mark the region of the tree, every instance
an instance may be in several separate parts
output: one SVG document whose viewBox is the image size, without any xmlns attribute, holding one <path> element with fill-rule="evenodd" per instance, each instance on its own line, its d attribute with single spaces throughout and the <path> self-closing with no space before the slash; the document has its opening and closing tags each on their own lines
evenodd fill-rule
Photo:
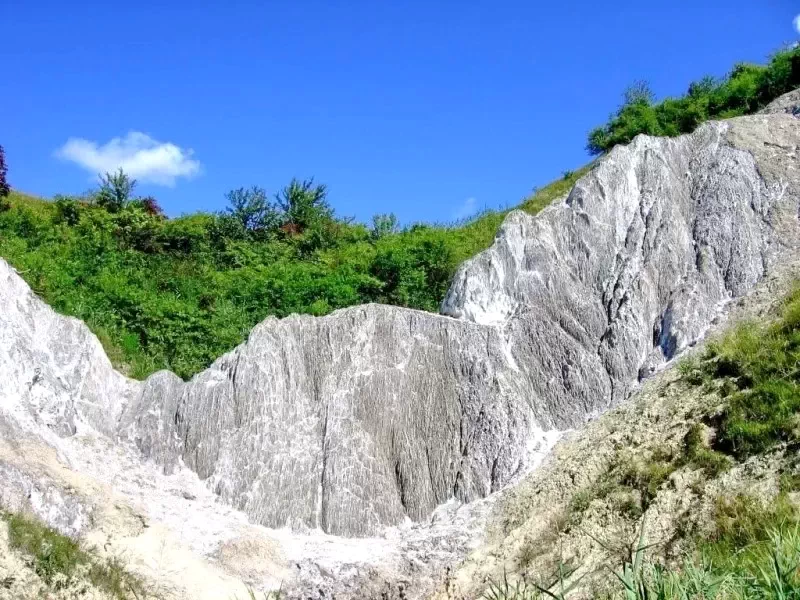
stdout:
<svg viewBox="0 0 800 600">
<path fill-rule="evenodd" d="M 688 96 L 693 99 L 697 99 L 709 96 L 716 90 L 719 85 L 715 78 L 712 76 L 706 76 L 698 81 L 692 82 L 689 86 L 687 93 Z"/>
<path fill-rule="evenodd" d="M 121 167 L 117 172 L 113 173 L 106 172 L 105 174 L 100 176 L 100 189 L 96 195 L 96 203 L 105 208 L 109 212 L 119 212 L 129 202 L 134 189 L 137 184 L 137 180 L 130 178 Z"/>
<path fill-rule="evenodd" d="M 379 239 L 387 235 L 395 233 L 399 230 L 398 218 L 392 213 L 388 214 L 382 214 L 374 215 L 372 219 L 373 223 L 372 225 L 371 234 L 374 239 Z"/>
<path fill-rule="evenodd" d="M 654 102 L 655 96 L 647 82 L 643 80 L 636 81 L 626 89 L 624 94 L 625 106 L 640 104 L 650 105 Z"/>
<path fill-rule="evenodd" d="M 277 206 L 283 212 L 283 223 L 282 228 L 293 233 L 302 233 L 307 229 L 333 218 L 334 211 L 327 201 L 327 189 L 325 185 L 314 185 L 314 179 L 300 181 L 294 177 L 288 185 L 276 195 Z"/>
<path fill-rule="evenodd" d="M 229 205 L 226 210 L 227 214 L 239 221 L 244 229 L 249 232 L 268 231 L 276 229 L 279 223 L 279 214 L 274 204 L 269 201 L 266 191 L 258 186 L 254 186 L 248 189 L 244 188 L 233 189 L 225 195 Z"/>
<path fill-rule="evenodd" d="M 10 187 L 7 181 L 7 168 L 5 160 L 4 148 L 0 145 L 0 198 L 4 198 L 8 196 L 10 192 Z"/>
<path fill-rule="evenodd" d="M 156 199 L 151 196 L 147 196 L 138 200 L 144 212 L 153 217 L 166 218 L 163 210 Z"/>
</svg>

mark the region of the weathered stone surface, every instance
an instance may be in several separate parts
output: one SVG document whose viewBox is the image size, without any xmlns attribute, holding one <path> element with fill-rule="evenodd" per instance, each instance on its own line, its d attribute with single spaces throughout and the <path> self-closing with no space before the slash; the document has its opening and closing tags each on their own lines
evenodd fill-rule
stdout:
<svg viewBox="0 0 800 600">
<path fill-rule="evenodd" d="M 58 314 L 36 297 L 19 275 L 4 261 L 0 260 L 0 410 L 9 418 L 13 417 L 20 426 L 37 432 L 41 426 L 60 435 L 70 435 L 89 425 L 106 434 L 113 435 L 124 405 L 137 391 L 140 385 L 114 371 L 98 340 L 81 321 Z"/>
<path fill-rule="evenodd" d="M 761 112 L 761 114 L 778 114 L 782 113 L 787 114 L 791 114 L 797 117 L 800 117 L 800 89 L 788 93 L 778 98 L 764 108 Z"/>
<path fill-rule="evenodd" d="M 143 452 L 171 466 L 180 456 L 226 500 L 270 527 L 300 523 L 334 533 L 361 534 L 376 532 L 382 525 L 401 522 L 406 516 L 419 521 L 451 496 L 466 501 L 486 495 L 506 482 L 525 465 L 526 444 L 536 435 L 532 401 L 524 397 L 528 379 L 512 366 L 504 337 L 498 329 L 421 312 L 375 304 L 339 311 L 326 318 L 292 317 L 283 320 L 269 319 L 255 328 L 246 342 L 186 385 L 163 373 L 147 381 L 144 392 L 126 411 L 121 426 L 133 434 Z"/>
<path fill-rule="evenodd" d="M 525 349 L 536 348 L 554 358 L 533 381 L 557 426 L 573 425 L 582 416 L 624 396 L 636 379 L 702 336 L 722 302 L 746 293 L 764 274 L 782 248 L 797 245 L 798 166 L 796 152 L 800 137 L 800 128 L 791 117 L 777 115 L 706 124 L 692 135 L 674 139 L 638 137 L 629 146 L 616 148 L 576 185 L 564 202 L 553 205 L 534 218 L 516 211 L 507 218 L 492 248 L 462 265 L 442 306 L 442 312 L 482 323 L 495 323 L 505 328 L 516 362 L 526 365 Z"/>
<path fill-rule="evenodd" d="M 375 304 L 347 309 L 322 318 L 269 319 L 255 328 L 246 342 L 186 384 L 170 373 L 160 373 L 139 384 L 114 373 L 98 342 L 79 321 L 58 316 L 36 299 L 19 277 L 0 260 L 0 409 L 25 426 L 69 436 L 85 426 L 132 441 L 143 455 L 170 471 L 185 463 L 223 499 L 266 526 L 302 525 L 344 535 L 367 535 L 408 518 L 420 520 L 451 496 L 467 502 L 499 489 L 528 467 L 537 445 L 545 445 L 544 431 L 574 427 L 626 396 L 637 380 L 699 338 L 725 302 L 748 292 L 786 248 L 797 244 L 799 122 L 788 114 L 773 114 L 706 124 L 694 134 L 675 139 L 639 138 L 605 156 L 565 199 L 535 217 L 511 212 L 491 249 L 462 266 L 442 307 L 443 316 Z"/>
</svg>

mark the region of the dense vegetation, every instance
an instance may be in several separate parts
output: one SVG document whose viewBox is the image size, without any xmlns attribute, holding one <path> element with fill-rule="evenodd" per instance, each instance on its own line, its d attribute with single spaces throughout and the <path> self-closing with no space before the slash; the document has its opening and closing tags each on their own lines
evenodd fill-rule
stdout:
<svg viewBox="0 0 800 600">
<path fill-rule="evenodd" d="M 295 180 L 272 199 L 261 188 L 239 189 L 228 193 L 228 210 L 218 214 L 199 213 L 172 219 L 165 218 L 154 199 L 135 197 L 135 183 L 122 172 L 104 175 L 97 191 L 82 198 L 57 197 L 51 203 L 12 192 L 0 210 L 0 255 L 14 266 L 38 294 L 59 311 L 83 319 L 101 339 L 113 362 L 137 378 L 166 367 L 187 378 L 244 339 L 251 328 L 270 314 L 281 317 L 294 313 L 324 315 L 335 309 L 367 302 L 380 302 L 426 310 L 437 310 L 458 264 L 489 246 L 506 212 L 491 210 L 465 222 L 441 226 L 416 224 L 401 229 L 392 215 L 377 215 L 370 227 L 336 216 L 327 201 L 325 186 Z M 535 212 L 569 189 L 584 171 L 577 171 L 537 192 L 522 205 L 525 210 Z"/>
<path fill-rule="evenodd" d="M 588 137 L 587 150 L 592 154 L 600 154 L 619 144 L 629 143 L 638 133 L 660 136 L 674 136 L 692 131 L 701 123 L 710 119 L 721 119 L 755 112 L 779 96 L 800 86 L 800 48 L 793 48 L 775 53 L 767 65 L 737 64 L 728 76 L 718 81 L 711 77 L 706 77 L 690 85 L 685 96 L 678 98 L 668 98 L 659 103 L 654 103 L 654 97 L 646 83 L 640 82 L 629 88 L 625 95 L 625 102 L 606 124 L 591 131 Z"/>
</svg>

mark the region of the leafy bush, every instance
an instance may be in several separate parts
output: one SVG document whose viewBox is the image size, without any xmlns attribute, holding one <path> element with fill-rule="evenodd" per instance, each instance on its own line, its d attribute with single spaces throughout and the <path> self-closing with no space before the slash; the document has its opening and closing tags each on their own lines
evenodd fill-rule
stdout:
<svg viewBox="0 0 800 600">
<path fill-rule="evenodd" d="M 131 178 L 120 168 L 116 173 L 106 173 L 100 176 L 100 188 L 95 197 L 95 202 L 100 206 L 113 213 L 122 210 L 131 199 L 133 191 L 137 184 L 136 180 Z"/>
<path fill-rule="evenodd" d="M 255 232 L 275 230 L 280 225 L 278 210 L 269 200 L 265 190 L 257 186 L 249 188 L 239 188 L 226 193 L 228 204 L 227 213 L 237 221 L 245 231 Z"/>
<path fill-rule="evenodd" d="M 74 198 L 58 195 L 54 199 L 56 208 L 54 222 L 57 224 L 64 223 L 70 226 L 74 226 L 78 224 L 80 220 L 80 212 L 79 203 Z"/>
<path fill-rule="evenodd" d="M 699 124 L 710 119 L 723 118 L 754 113 L 779 96 L 800 86 L 800 47 L 777 52 L 766 66 L 738 64 L 725 79 L 719 81 L 706 77 L 690 85 L 685 96 L 678 98 L 669 98 L 656 105 L 652 93 L 646 83 L 639 81 L 626 91 L 624 103 L 605 125 L 596 128 L 589 133 L 587 149 L 593 155 L 604 153 L 619 144 L 629 143 L 637 134 L 673 136 L 693 131 Z"/>
</svg>

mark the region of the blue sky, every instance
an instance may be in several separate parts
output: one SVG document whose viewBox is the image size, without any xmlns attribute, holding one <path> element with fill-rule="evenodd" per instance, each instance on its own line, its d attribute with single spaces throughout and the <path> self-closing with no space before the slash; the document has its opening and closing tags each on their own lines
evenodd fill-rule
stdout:
<svg viewBox="0 0 800 600">
<path fill-rule="evenodd" d="M 604 121 L 620 102 L 623 89 L 635 79 L 647 79 L 658 96 L 682 94 L 689 82 L 706 74 L 722 75 L 737 61 L 761 61 L 782 44 L 799 38 L 793 22 L 800 11 L 800 2 L 787 0 L 595 1 L 556 2 L 415 0 L 393 1 L 153 2 L 119 3 L 0 1 L 2 83 L 0 101 L 0 143 L 6 148 L 10 184 L 21 190 L 46 196 L 85 191 L 94 179 L 90 172 L 124 159 L 143 183 L 139 193 L 155 195 L 170 215 L 223 208 L 227 189 L 257 184 L 274 192 L 292 177 L 313 177 L 329 186 L 330 199 L 338 213 L 366 220 L 378 212 L 395 212 L 402 221 L 445 221 L 481 208 L 516 204 L 528 191 L 587 161 L 584 147 L 587 131 Z"/>
</svg>

